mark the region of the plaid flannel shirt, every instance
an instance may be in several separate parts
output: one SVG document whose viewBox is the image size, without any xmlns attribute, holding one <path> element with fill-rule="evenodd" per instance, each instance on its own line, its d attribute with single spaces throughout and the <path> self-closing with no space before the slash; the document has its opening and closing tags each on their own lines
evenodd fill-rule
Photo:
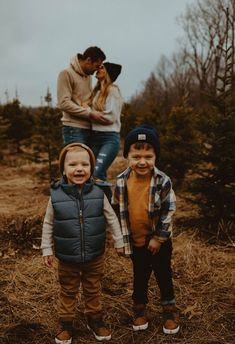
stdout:
<svg viewBox="0 0 235 344">
<path fill-rule="evenodd" d="M 155 167 L 153 173 L 150 183 L 149 201 L 148 208 L 148 213 L 151 223 L 152 231 L 151 235 L 157 237 L 159 241 L 164 242 L 172 235 L 172 216 L 176 209 L 176 199 L 175 194 L 172 188 L 172 184 L 170 179 L 166 174 Z M 131 171 L 131 168 L 127 168 L 126 170 L 117 176 L 116 184 L 112 201 L 114 208 L 118 214 L 124 241 L 124 251 L 125 255 L 130 255 L 132 252 L 131 230 L 129 221 L 127 191 L 127 180 Z"/>
</svg>

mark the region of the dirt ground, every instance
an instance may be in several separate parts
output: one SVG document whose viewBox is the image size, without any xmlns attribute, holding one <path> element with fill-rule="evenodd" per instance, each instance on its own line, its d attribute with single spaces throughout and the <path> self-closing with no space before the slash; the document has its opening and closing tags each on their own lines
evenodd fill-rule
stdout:
<svg viewBox="0 0 235 344">
<path fill-rule="evenodd" d="M 131 301 L 132 285 L 130 260 L 123 258 L 117 258 L 111 246 L 107 244 L 105 276 L 103 282 L 103 299 L 106 323 L 112 328 L 112 338 L 111 343 L 118 344 L 144 343 L 221 344 L 233 344 L 235 339 L 234 326 L 234 249 L 230 244 L 224 245 L 211 245 L 200 239 L 197 228 L 189 228 L 185 230 L 181 224 L 189 218 L 197 218 L 197 209 L 187 202 L 185 195 L 177 195 L 178 207 L 175 223 L 173 271 L 177 304 L 181 313 L 181 332 L 174 336 L 167 336 L 162 334 L 162 321 L 158 290 L 152 276 L 150 281 L 148 310 L 150 321 L 149 329 L 141 333 L 133 333 L 131 326 Z M 0 257 L 1 261 L 0 270 L 0 343 L 7 344 L 23 343 L 44 344 L 54 343 L 53 337 L 57 327 L 57 320 L 55 307 L 58 288 L 56 273 L 56 266 L 50 270 L 43 266 L 39 247 L 42 221 L 48 198 L 49 184 L 46 180 L 43 184 L 37 176 L 42 166 L 30 164 L 17 167 L 0 166 Z M 77 309 L 76 333 L 73 343 L 96 343 L 87 329 L 85 318 L 83 314 L 82 295 L 78 295 L 82 303 Z M 117 173 L 124 168 L 125 162 L 118 157 L 109 172 L 109 176 L 112 181 Z"/>
</svg>

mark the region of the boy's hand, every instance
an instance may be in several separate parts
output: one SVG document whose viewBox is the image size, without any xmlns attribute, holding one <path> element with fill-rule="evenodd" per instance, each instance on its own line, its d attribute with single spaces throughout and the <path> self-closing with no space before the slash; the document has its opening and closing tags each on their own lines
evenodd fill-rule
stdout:
<svg viewBox="0 0 235 344">
<path fill-rule="evenodd" d="M 120 247 L 122 248 L 115 248 L 116 253 L 120 256 L 123 256 L 124 254 L 124 247 Z"/>
<path fill-rule="evenodd" d="M 149 250 L 153 253 L 151 254 L 156 254 L 160 249 L 161 245 L 161 241 L 160 243 L 156 238 L 152 238 L 149 242 L 148 249 Z"/>
<path fill-rule="evenodd" d="M 43 259 L 45 265 L 50 268 L 53 266 L 54 258 L 54 256 L 50 255 L 52 256 L 44 256 Z"/>
</svg>

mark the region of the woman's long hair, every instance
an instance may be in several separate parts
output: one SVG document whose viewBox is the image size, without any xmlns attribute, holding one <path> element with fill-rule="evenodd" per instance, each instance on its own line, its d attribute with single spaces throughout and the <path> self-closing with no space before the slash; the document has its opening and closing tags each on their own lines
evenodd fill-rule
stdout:
<svg viewBox="0 0 235 344">
<path fill-rule="evenodd" d="M 112 84 L 112 82 L 106 70 L 106 75 L 104 79 L 102 81 L 98 81 L 93 90 L 91 98 L 94 99 L 98 91 L 100 91 L 98 97 L 96 97 L 95 102 L 94 100 L 93 107 L 98 111 L 103 111 L 104 109 L 104 105 L 107 97 L 109 93 L 110 87 Z"/>
</svg>

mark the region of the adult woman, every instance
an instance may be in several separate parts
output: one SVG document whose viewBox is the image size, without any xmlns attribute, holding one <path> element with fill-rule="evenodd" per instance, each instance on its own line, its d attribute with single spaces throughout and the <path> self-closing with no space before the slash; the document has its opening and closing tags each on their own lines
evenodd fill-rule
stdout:
<svg viewBox="0 0 235 344">
<path fill-rule="evenodd" d="M 117 78 L 121 71 L 121 65 L 108 62 L 104 62 L 96 72 L 96 77 L 98 81 L 92 93 L 92 108 L 103 113 L 106 119 L 110 121 L 110 124 L 105 126 L 96 122 L 92 122 L 92 141 L 91 146 L 96 158 L 96 164 L 93 176 L 100 184 L 108 186 L 110 184 L 106 180 L 107 177 L 106 172 L 109 167 L 117 155 L 120 147 L 120 131 L 121 125 L 120 118 L 123 101 L 121 93 L 117 85 L 113 84 Z"/>
</svg>

